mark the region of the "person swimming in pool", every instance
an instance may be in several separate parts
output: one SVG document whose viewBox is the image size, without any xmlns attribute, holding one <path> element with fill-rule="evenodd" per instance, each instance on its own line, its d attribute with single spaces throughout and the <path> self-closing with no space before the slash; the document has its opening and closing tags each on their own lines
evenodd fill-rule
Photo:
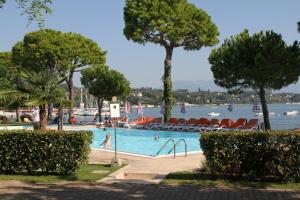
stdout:
<svg viewBox="0 0 300 200">
<path fill-rule="evenodd" d="M 154 137 L 154 140 L 159 140 L 159 135 L 156 133 Z"/>
<path fill-rule="evenodd" d="M 104 141 L 102 142 L 100 146 L 104 145 L 103 146 L 103 148 L 106 149 L 110 149 L 111 147 L 111 136 L 109 132 L 108 132 L 105 137 L 106 137 Z"/>
<path fill-rule="evenodd" d="M 105 124 L 102 122 L 98 123 L 95 124 L 97 128 L 102 129 L 103 129 L 105 128 Z"/>
</svg>

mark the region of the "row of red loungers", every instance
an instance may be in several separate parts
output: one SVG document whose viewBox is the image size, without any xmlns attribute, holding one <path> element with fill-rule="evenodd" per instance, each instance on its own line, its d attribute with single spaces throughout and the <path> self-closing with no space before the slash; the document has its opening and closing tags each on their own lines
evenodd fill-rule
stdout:
<svg viewBox="0 0 300 200">
<path fill-rule="evenodd" d="M 215 119 L 210 120 L 206 118 L 202 118 L 198 119 L 192 118 L 188 120 L 181 118 L 170 118 L 169 123 L 162 123 L 162 118 L 147 117 L 145 118 L 138 118 L 131 123 L 135 128 L 144 129 L 161 130 L 184 131 L 196 132 L 203 131 L 217 131 L 240 130 L 257 130 L 259 123 L 258 119 L 251 119 L 248 121 L 244 118 L 240 118 L 235 122 L 230 119 L 221 119 L 223 120 Z"/>
</svg>

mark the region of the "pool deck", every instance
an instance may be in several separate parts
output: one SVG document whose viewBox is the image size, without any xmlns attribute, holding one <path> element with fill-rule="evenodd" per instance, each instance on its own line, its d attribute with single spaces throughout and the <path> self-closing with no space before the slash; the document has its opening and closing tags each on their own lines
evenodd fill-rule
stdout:
<svg viewBox="0 0 300 200">
<path fill-rule="evenodd" d="M 204 161 L 204 156 L 200 153 L 188 155 L 187 157 L 183 156 L 176 156 L 176 158 L 170 157 L 149 158 L 119 153 L 117 157 L 123 161 L 121 162 L 127 164 L 125 167 L 119 170 L 107 177 L 101 180 L 101 182 L 108 183 L 120 182 L 124 182 L 153 183 L 158 183 L 168 174 L 172 172 L 197 170 L 202 166 L 201 162 Z M 102 163 L 107 164 L 111 163 L 111 159 L 115 156 L 113 152 L 107 152 L 100 150 L 92 149 L 89 158 L 89 163 Z M 130 174 L 131 177 L 129 181 L 127 178 L 122 176 L 125 174 Z M 152 174 L 156 178 L 149 178 Z"/>
</svg>

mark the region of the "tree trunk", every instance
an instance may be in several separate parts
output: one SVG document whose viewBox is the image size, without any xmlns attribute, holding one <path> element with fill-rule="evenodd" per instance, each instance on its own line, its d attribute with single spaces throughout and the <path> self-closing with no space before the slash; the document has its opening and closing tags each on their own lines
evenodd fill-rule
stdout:
<svg viewBox="0 0 300 200">
<path fill-rule="evenodd" d="M 73 76 L 74 72 L 72 71 L 71 71 L 68 78 L 66 82 L 67 82 L 68 90 L 69 94 L 68 98 L 69 100 L 73 100 Z M 69 115 L 69 120 L 71 117 L 71 110 L 74 110 L 71 108 L 69 108 L 69 113 L 68 111 Z"/>
<path fill-rule="evenodd" d="M 269 118 L 269 114 L 266 100 L 265 95 L 265 90 L 263 86 L 261 86 L 259 91 L 261 103 L 263 112 L 264 122 L 265 130 L 271 130 L 271 128 Z"/>
<path fill-rule="evenodd" d="M 53 111 L 53 104 L 52 102 L 49 106 L 48 104 L 48 121 L 52 121 L 53 119 L 53 115 L 52 117 Z"/>
<path fill-rule="evenodd" d="M 20 110 L 19 105 L 16 109 L 16 121 L 19 122 L 20 120 Z"/>
<path fill-rule="evenodd" d="M 97 97 L 97 102 L 98 110 L 98 114 L 99 122 L 102 122 L 102 116 L 101 115 L 103 104 L 104 99 L 103 99 L 99 97 Z"/>
<path fill-rule="evenodd" d="M 60 105 L 59 108 L 58 112 L 59 114 L 59 118 L 58 129 L 59 131 L 63 129 L 63 114 L 64 116 L 63 110 L 63 106 Z"/>
<path fill-rule="evenodd" d="M 73 98 L 73 73 L 75 72 L 70 72 L 68 79 L 66 80 L 68 88 L 69 95 L 68 98 L 70 100 L 74 99 Z"/>
<path fill-rule="evenodd" d="M 46 130 L 48 122 L 48 104 L 45 104 L 41 106 L 40 109 L 40 129 L 42 130 Z"/>
<path fill-rule="evenodd" d="M 165 47 L 166 49 L 166 57 L 164 63 L 164 74 L 163 78 L 164 90 L 164 95 L 165 109 L 164 118 L 164 122 L 168 122 L 171 116 L 172 105 L 173 99 L 172 93 L 172 89 L 171 70 L 171 65 L 172 59 L 173 47 Z"/>
</svg>

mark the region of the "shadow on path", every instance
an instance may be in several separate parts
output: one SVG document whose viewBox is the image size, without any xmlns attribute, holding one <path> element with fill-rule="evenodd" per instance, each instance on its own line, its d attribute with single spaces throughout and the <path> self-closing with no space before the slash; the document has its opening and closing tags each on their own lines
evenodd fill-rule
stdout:
<svg viewBox="0 0 300 200">
<path fill-rule="evenodd" d="M 271 190 L 250 188 L 238 189 L 206 187 L 188 186 L 158 185 L 130 184 L 58 184 L 54 185 L 44 184 L 36 184 L 24 183 L 13 181 L 9 181 L 5 182 L 0 182 L 0 199 L 3 200 L 56 200 L 109 200 L 111 199 L 116 200 L 143 199 L 148 200 L 148 199 L 161 200 L 180 200 L 207 199 L 211 200 L 215 199 L 234 200 L 242 199 L 253 200 L 266 199 L 275 200 L 293 200 L 300 199 L 300 191 L 286 190 Z"/>
</svg>

